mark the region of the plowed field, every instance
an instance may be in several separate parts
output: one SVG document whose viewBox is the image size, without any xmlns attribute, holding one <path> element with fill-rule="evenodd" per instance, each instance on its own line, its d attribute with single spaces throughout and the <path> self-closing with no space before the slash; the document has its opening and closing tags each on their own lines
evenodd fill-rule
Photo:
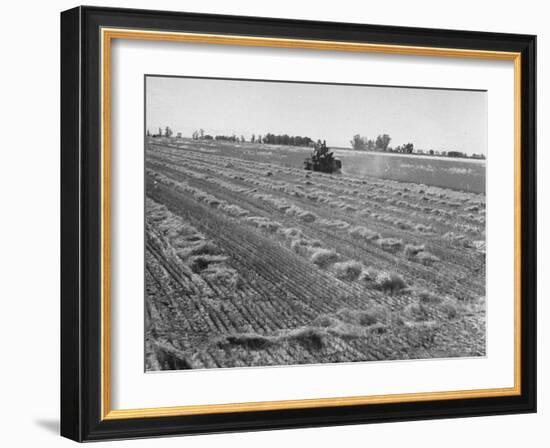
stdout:
<svg viewBox="0 0 550 448">
<path fill-rule="evenodd" d="M 238 147 L 225 152 L 195 141 L 178 146 L 149 141 L 146 150 L 146 370 L 188 369 L 473 356 L 485 355 L 485 195 L 408 182 L 339 174 L 310 173 L 273 156 L 269 162 L 244 156 L 252 149 Z"/>
</svg>

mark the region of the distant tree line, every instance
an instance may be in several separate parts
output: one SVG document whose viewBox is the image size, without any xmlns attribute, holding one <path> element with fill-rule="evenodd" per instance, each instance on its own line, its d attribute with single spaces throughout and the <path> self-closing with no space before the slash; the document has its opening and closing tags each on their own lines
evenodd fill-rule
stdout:
<svg viewBox="0 0 550 448">
<path fill-rule="evenodd" d="M 286 134 L 278 135 L 267 133 L 263 138 L 263 143 L 280 145 L 299 146 L 309 146 L 313 144 L 313 140 L 309 137 L 295 136 L 290 136 Z"/>
<path fill-rule="evenodd" d="M 241 142 L 246 142 L 244 135 L 238 136 L 234 134 L 230 135 L 216 135 L 214 136 L 210 134 L 206 134 L 203 128 L 196 130 L 192 133 L 192 140 L 214 140 L 218 141 Z"/>
<path fill-rule="evenodd" d="M 275 135 L 277 134 L 268 133 L 263 136 L 260 134 L 252 134 L 249 140 L 243 135 L 237 136 L 236 134 L 228 135 L 217 135 L 213 136 L 205 133 L 203 129 L 193 131 L 192 136 L 193 140 L 211 140 L 233 142 L 242 142 L 259 143 L 294 146 L 310 146 L 314 143 L 312 139 L 308 137 L 298 136 L 292 136 L 285 134 Z"/>
<path fill-rule="evenodd" d="M 483 154 L 472 154 L 470 157 L 467 153 L 458 151 L 443 151 L 415 149 L 414 144 L 410 142 L 406 144 L 393 147 L 390 146 L 391 138 L 388 134 L 382 134 L 377 136 L 376 139 L 371 139 L 355 134 L 350 142 L 352 149 L 360 151 L 390 152 L 394 153 L 411 154 L 425 154 L 444 157 L 465 158 L 484 159 L 487 157 Z"/>
<path fill-rule="evenodd" d="M 149 137 L 172 137 L 173 133 L 173 130 L 168 126 L 166 126 L 164 132 L 163 131 L 161 127 L 158 128 L 158 132 L 156 133 L 151 133 L 148 128 L 146 135 Z"/>
<path fill-rule="evenodd" d="M 474 153 L 470 155 L 464 152 L 451 150 L 452 151 L 439 151 L 431 149 L 427 150 L 418 149 L 413 153 L 421 155 L 425 154 L 435 156 L 444 157 L 461 158 L 465 158 L 485 160 L 486 156 L 481 153 Z"/>
<path fill-rule="evenodd" d="M 425 154 L 442 157 L 486 159 L 484 154 L 475 154 L 469 155 L 464 152 L 452 150 L 446 151 L 415 149 L 414 144 L 410 142 L 405 144 L 394 147 L 390 147 L 391 137 L 387 134 L 381 134 L 373 139 L 356 134 L 350 142 L 352 149 L 360 151 L 389 152 L 407 154 Z M 276 134 L 268 133 L 263 136 L 260 134 L 252 134 L 248 141 L 252 143 L 262 143 L 279 145 L 298 146 L 314 146 L 314 141 L 309 137 L 305 136 L 291 136 L 287 134 Z M 248 142 L 244 135 L 237 136 L 236 134 L 228 135 L 212 135 L 208 134 L 201 128 L 192 133 L 193 140 L 211 140 L 231 142 Z M 151 133 L 148 128 L 145 134 L 149 137 L 173 137 L 174 133 L 170 126 L 166 126 L 165 128 L 159 127 L 157 133 Z M 181 133 L 177 132 L 177 138 L 181 138 Z"/>
<path fill-rule="evenodd" d="M 240 141 L 238 137 L 235 135 L 228 136 L 224 135 L 217 135 L 213 138 L 217 141 L 223 141 L 236 142 Z"/>
<path fill-rule="evenodd" d="M 392 149 L 393 152 L 408 154 L 412 154 L 414 151 L 414 144 L 412 143 L 406 143 L 408 144 L 400 145 Z"/>
<path fill-rule="evenodd" d="M 201 128 L 192 132 L 192 140 L 211 140 L 231 142 L 242 142 L 259 143 L 294 146 L 313 146 L 314 142 L 310 137 L 304 136 L 293 136 L 286 134 L 278 134 L 268 133 L 262 136 L 261 134 L 252 134 L 249 140 L 243 135 L 237 136 L 236 134 L 228 135 L 213 135 L 205 133 L 204 129 Z M 174 134 L 173 130 L 168 125 L 163 130 L 160 126 L 157 133 L 152 133 L 148 128 L 145 134 L 149 137 L 166 137 L 171 138 Z M 181 132 L 178 132 L 176 137 L 181 138 Z"/>
<path fill-rule="evenodd" d="M 412 154 L 414 151 L 414 144 L 409 142 L 409 143 L 395 147 L 390 147 L 391 137 L 387 134 L 380 134 L 375 139 L 371 139 L 355 134 L 350 142 L 353 149 L 363 151 L 391 152 L 396 153 Z"/>
<path fill-rule="evenodd" d="M 480 153 L 480 154 L 473 153 L 473 154 L 469 156 L 469 155 L 463 152 L 457 151 L 448 151 L 441 153 L 448 157 L 461 158 L 485 159 L 487 159 L 485 155 Z"/>
</svg>

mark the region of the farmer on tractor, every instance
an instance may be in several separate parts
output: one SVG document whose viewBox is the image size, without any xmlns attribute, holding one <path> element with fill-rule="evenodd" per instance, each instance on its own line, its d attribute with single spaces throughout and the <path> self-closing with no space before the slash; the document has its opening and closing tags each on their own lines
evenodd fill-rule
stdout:
<svg viewBox="0 0 550 448">
<path fill-rule="evenodd" d="M 335 159 L 333 154 L 326 145 L 326 139 L 322 142 L 318 140 L 310 157 L 304 161 L 305 168 L 306 170 L 330 173 L 341 172 L 342 164 L 339 159 Z"/>
</svg>

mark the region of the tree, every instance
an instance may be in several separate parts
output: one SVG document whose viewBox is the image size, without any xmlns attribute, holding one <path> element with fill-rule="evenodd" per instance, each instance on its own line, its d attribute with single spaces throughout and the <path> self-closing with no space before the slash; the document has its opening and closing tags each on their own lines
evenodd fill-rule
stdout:
<svg viewBox="0 0 550 448">
<path fill-rule="evenodd" d="M 355 134 L 350 142 L 353 150 L 364 150 L 366 149 L 365 140 L 358 134 Z"/>
<path fill-rule="evenodd" d="M 387 151 L 391 138 L 388 134 L 384 134 L 382 135 L 378 135 L 376 139 L 375 146 L 377 150 L 382 151 Z"/>
<path fill-rule="evenodd" d="M 201 141 L 204 137 L 204 129 L 201 128 L 199 131 L 199 134 Z"/>
<path fill-rule="evenodd" d="M 170 137 L 174 134 L 173 133 L 172 129 L 168 126 L 166 126 L 165 131 L 165 136 L 169 138 Z"/>
<path fill-rule="evenodd" d="M 150 129 L 147 129 L 146 134 L 147 137 L 150 137 L 151 135 L 150 131 L 148 130 Z"/>
<path fill-rule="evenodd" d="M 448 151 L 447 153 L 447 157 L 463 158 L 466 157 L 466 154 L 462 152 L 458 151 Z"/>
<path fill-rule="evenodd" d="M 158 129 L 158 136 L 161 137 L 162 137 L 163 133 L 162 134 L 162 130 L 160 126 Z"/>
<path fill-rule="evenodd" d="M 403 152 L 407 154 L 412 154 L 414 150 L 414 146 L 413 143 L 408 143 L 403 146 Z"/>
<path fill-rule="evenodd" d="M 256 142 L 259 143 L 280 145 L 299 146 L 309 146 L 314 141 L 308 137 L 297 136 L 293 136 L 286 134 L 277 134 L 267 133 L 263 136 L 259 134 L 255 135 L 253 133 L 251 140 L 252 143 Z"/>
</svg>

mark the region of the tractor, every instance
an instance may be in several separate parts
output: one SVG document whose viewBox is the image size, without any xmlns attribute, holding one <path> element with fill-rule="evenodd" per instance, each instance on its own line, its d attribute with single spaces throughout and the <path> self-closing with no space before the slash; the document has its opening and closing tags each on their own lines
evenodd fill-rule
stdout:
<svg viewBox="0 0 550 448">
<path fill-rule="evenodd" d="M 304 166 L 306 170 L 328 173 L 337 173 L 341 172 L 342 164 L 339 159 L 335 159 L 333 154 L 326 145 L 326 141 L 321 142 L 319 139 L 314 145 L 314 149 L 310 156 L 304 162 Z"/>
</svg>

